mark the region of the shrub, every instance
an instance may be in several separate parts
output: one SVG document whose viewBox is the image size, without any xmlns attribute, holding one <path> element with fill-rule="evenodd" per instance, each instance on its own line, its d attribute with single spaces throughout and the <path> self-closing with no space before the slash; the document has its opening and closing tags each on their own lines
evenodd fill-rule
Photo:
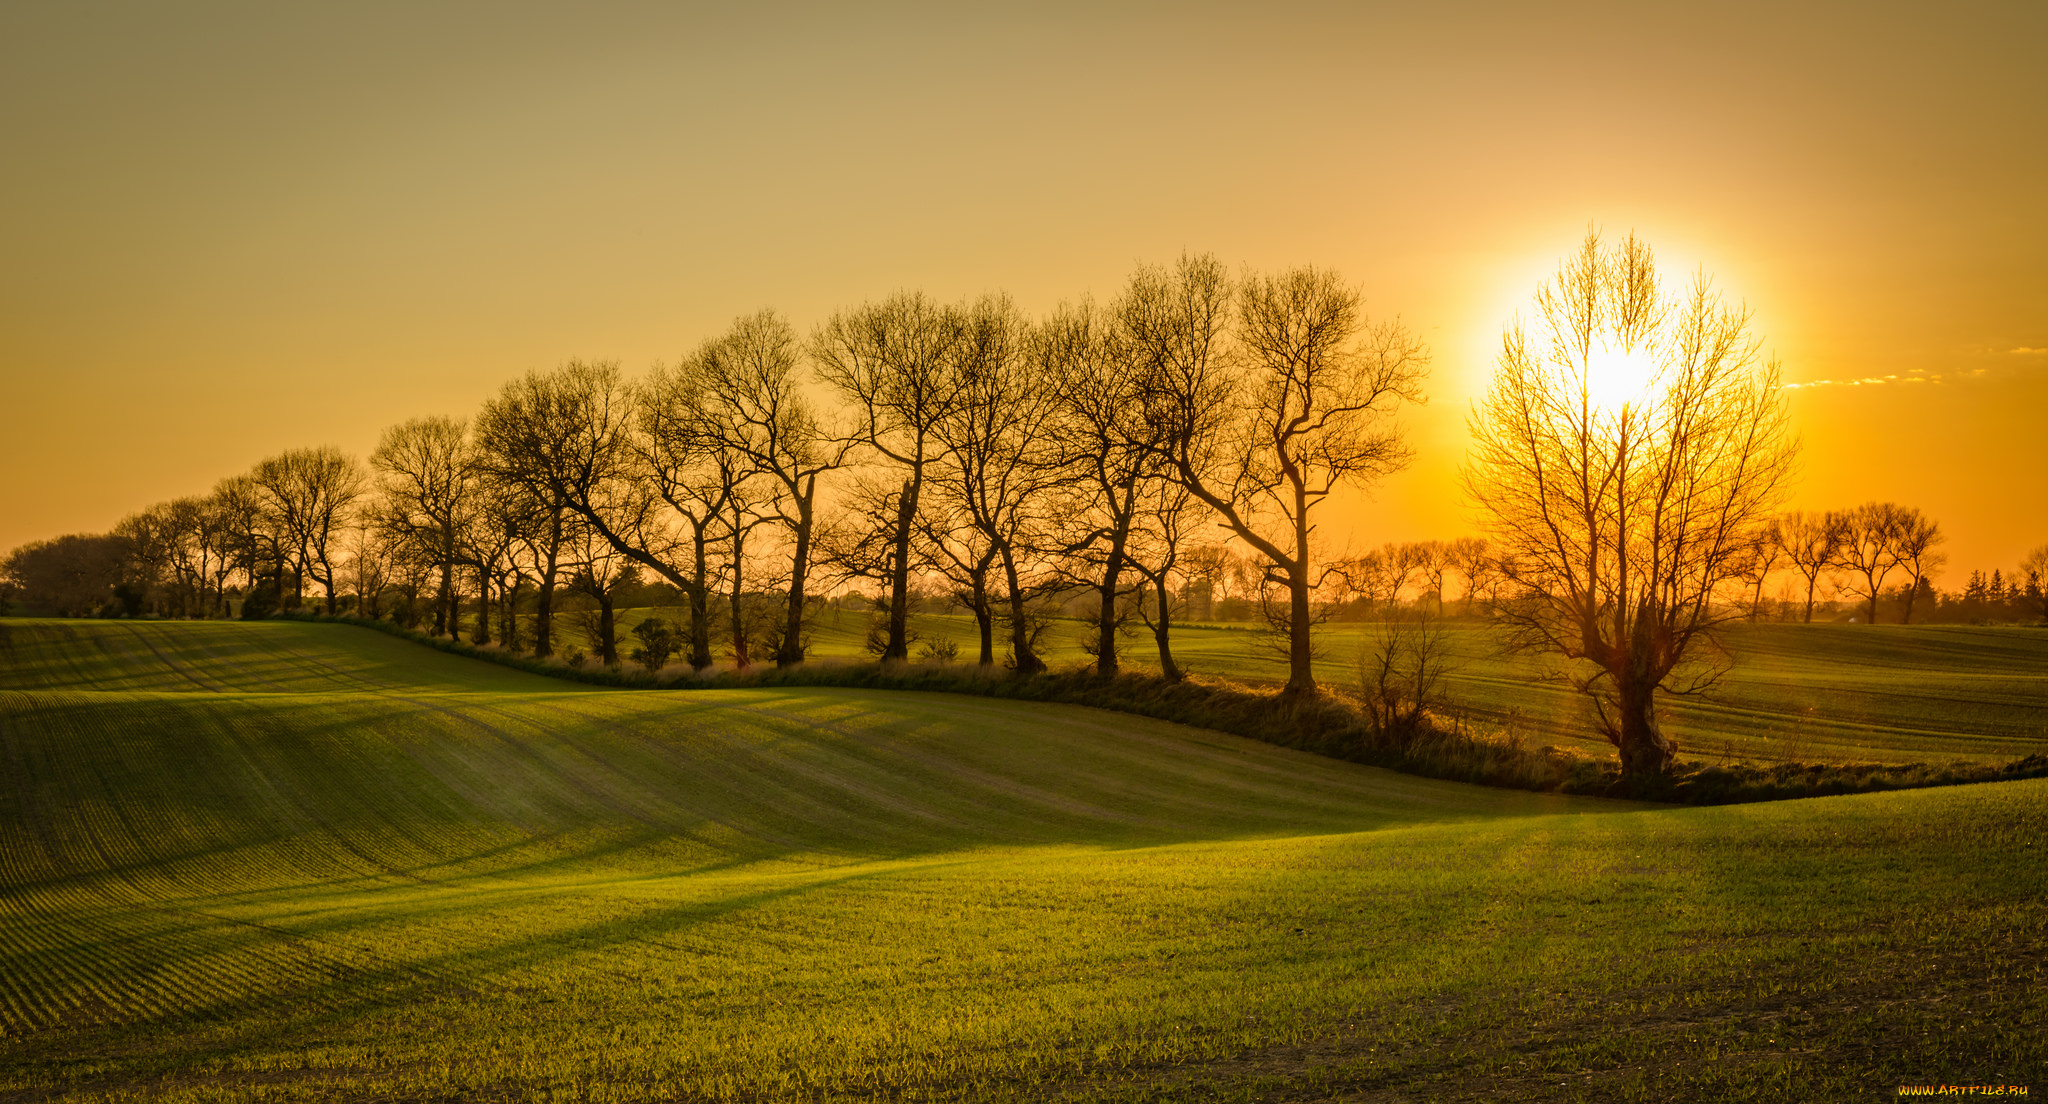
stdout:
<svg viewBox="0 0 2048 1104">
<path fill-rule="evenodd" d="M 632 634 L 642 645 L 631 652 L 630 658 L 641 665 L 650 673 L 658 672 L 681 648 L 682 638 L 676 627 L 661 618 L 648 617 L 633 627 Z"/>
</svg>

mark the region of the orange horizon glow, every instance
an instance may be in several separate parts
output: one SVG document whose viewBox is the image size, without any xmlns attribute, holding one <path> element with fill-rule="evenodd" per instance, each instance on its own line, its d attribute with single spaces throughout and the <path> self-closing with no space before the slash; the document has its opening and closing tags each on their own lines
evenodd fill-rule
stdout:
<svg viewBox="0 0 2048 1104">
<path fill-rule="evenodd" d="M 0 442 L 0 549 L 114 523 L 291 447 L 331 444 L 365 457 L 385 427 L 421 414 L 468 414 L 513 375 L 573 359 L 616 359 L 637 373 L 768 305 L 806 332 L 836 310 L 908 288 L 952 301 L 1003 288 L 1036 315 L 1069 298 L 1114 296 L 1133 268 L 1195 250 L 1262 271 L 1315 263 L 1359 282 L 1374 318 L 1398 317 L 1433 348 L 1429 405 L 1402 412 L 1417 463 L 1346 499 L 1331 536 L 1357 546 L 1473 532 L 1458 486 L 1469 405 L 1484 393 L 1503 333 L 1591 226 L 1647 240 L 1671 286 L 1704 272 L 1782 362 L 1803 450 L 1793 508 L 1892 500 L 1922 508 L 1949 533 L 1946 587 L 2048 543 L 2048 473 L 2037 412 L 2048 407 L 2047 77 L 2031 52 L 2048 37 L 2048 9 L 1813 13 L 1760 5 L 1719 8 L 1712 25 L 1620 4 L 1562 15 L 1498 3 L 1447 13 L 1305 4 L 1262 15 L 1232 9 L 969 12 L 905 5 L 853 12 L 787 6 L 714 14 L 619 2 L 568 14 L 539 7 L 168 12 L 149 5 L 14 13 L 0 42 L 0 114 L 17 171 L 0 178 L 0 371 L 9 430 Z"/>
</svg>

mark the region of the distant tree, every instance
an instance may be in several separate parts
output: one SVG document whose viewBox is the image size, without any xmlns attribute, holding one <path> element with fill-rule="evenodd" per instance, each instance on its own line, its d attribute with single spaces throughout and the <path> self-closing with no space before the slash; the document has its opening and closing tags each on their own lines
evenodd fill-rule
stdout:
<svg viewBox="0 0 2048 1104">
<path fill-rule="evenodd" d="M 1193 546 L 1185 555 L 1185 584 L 1190 616 L 1196 620 L 1212 620 L 1216 618 L 1216 604 L 1228 596 L 1233 554 L 1220 544 Z"/>
<path fill-rule="evenodd" d="M 1777 519 L 1772 519 L 1753 532 L 1745 547 L 1740 575 L 1751 587 L 1748 603 L 1748 618 L 1753 622 L 1762 619 L 1765 605 L 1763 593 L 1766 582 L 1786 558 L 1787 552 L 1784 535 Z"/>
<path fill-rule="evenodd" d="M 1451 543 L 1449 557 L 1456 569 L 1466 580 L 1462 599 L 1463 613 L 1467 616 L 1473 615 L 1475 602 L 1483 595 L 1490 592 L 1499 575 L 1498 565 L 1487 542 L 1477 537 L 1460 537 Z"/>
<path fill-rule="evenodd" d="M 1438 609 L 1442 609 L 1447 576 L 1456 566 L 1453 546 L 1443 541 L 1431 540 L 1410 545 L 1415 569 L 1425 588 L 1423 599 Z"/>
<path fill-rule="evenodd" d="M 1702 274 L 1684 295 L 1666 297 L 1649 247 L 1632 236 L 1608 249 L 1590 232 L 1581 247 L 1536 294 L 1534 333 L 1519 320 L 1508 326 L 1491 389 L 1470 418 L 1474 444 L 1465 486 L 1487 521 L 1513 591 L 1496 607 L 1520 645 L 1581 661 L 1572 682 L 1590 696 L 1626 777 L 1659 776 L 1672 764 L 1677 746 L 1657 721 L 1657 693 L 1699 690 L 1715 676 L 1697 663 L 1681 669 L 1705 634 L 1735 614 L 1715 596 L 1740 576 L 1745 545 L 1770 518 L 1786 486 L 1794 449 L 1775 363 L 1763 363 L 1745 311 L 1725 306 Z"/>
<path fill-rule="evenodd" d="M 127 555 L 122 540 L 108 534 L 72 534 L 30 543 L 14 549 L 0 564 L 0 575 L 16 598 L 36 610 L 65 617 L 91 616 L 104 610 L 112 600 L 114 589 L 121 583 Z"/>
<path fill-rule="evenodd" d="M 1428 358 L 1425 348 L 1397 323 L 1368 324 L 1357 293 L 1332 272 L 1303 268 L 1268 276 L 1248 276 L 1236 290 L 1234 355 L 1224 348 L 1233 295 L 1230 283 L 1213 257 L 1186 257 L 1172 269 L 1144 268 L 1134 274 L 1120 302 L 1146 382 L 1145 409 L 1171 474 L 1262 560 L 1263 575 L 1284 591 L 1283 617 L 1289 652 L 1288 694 L 1314 695 L 1311 596 L 1326 582 L 1327 565 L 1317 561 L 1315 511 L 1339 486 L 1365 483 L 1405 466 L 1411 456 L 1390 416 L 1401 402 L 1419 402 Z"/>
<path fill-rule="evenodd" d="M 356 614 L 376 620 L 383 616 L 383 596 L 393 573 L 394 549 L 374 523 L 353 528 L 345 539 L 348 566 L 357 600 Z"/>
<path fill-rule="evenodd" d="M 437 575 L 432 632 L 438 636 L 457 632 L 456 566 L 461 556 L 463 536 L 477 507 L 477 477 L 466 421 L 443 416 L 418 417 L 386 429 L 369 460 L 377 478 L 378 493 L 371 520 L 405 557 L 432 566 Z"/>
<path fill-rule="evenodd" d="M 952 602 L 966 610 L 975 620 L 979 645 L 976 662 L 985 668 L 994 665 L 995 575 L 998 554 L 992 541 L 974 521 L 964 501 L 966 469 L 952 469 L 950 464 L 941 466 L 918 518 L 918 541 L 923 555 L 943 580 Z"/>
<path fill-rule="evenodd" d="M 1146 481 L 1131 564 L 1151 588 L 1149 601 L 1141 599 L 1136 605 L 1137 612 L 1153 635 L 1163 678 L 1170 682 L 1179 682 L 1186 676 L 1172 653 L 1170 629 L 1176 613 L 1185 618 L 1189 608 L 1187 589 L 1192 580 L 1180 569 L 1183 550 L 1193 539 L 1193 529 L 1209 522 L 1208 513 L 1184 486 L 1164 479 Z M 1178 577 L 1182 584 L 1181 600 L 1176 602 L 1169 583 Z M 1207 564 L 1196 569 L 1206 571 Z"/>
<path fill-rule="evenodd" d="M 1918 509 L 1907 508 L 1900 512 L 1897 536 L 1897 554 L 1899 563 L 1910 573 L 1902 615 L 1902 623 L 1910 623 L 1916 598 L 1924 593 L 1931 593 L 1931 577 L 1946 562 L 1947 556 L 1935 548 L 1946 540 L 1937 523 L 1923 515 Z"/>
<path fill-rule="evenodd" d="M 283 544 L 264 507 L 262 494 L 251 475 L 241 474 L 220 479 L 209 496 L 209 503 L 218 514 L 223 532 L 223 544 L 231 567 L 216 581 L 223 613 L 227 615 L 226 578 L 238 571 L 245 585 L 242 617 L 251 617 L 247 598 L 265 590 L 271 595 L 270 608 L 275 609 L 275 596 L 282 591 Z"/>
<path fill-rule="evenodd" d="M 251 473 L 292 549 L 295 579 L 310 578 L 323 587 L 327 614 L 336 612 L 336 552 L 339 537 L 351 520 L 351 509 L 367 490 L 367 481 L 358 461 L 331 446 L 290 450 L 260 462 Z M 296 584 L 295 593 L 302 591 L 302 584 Z"/>
<path fill-rule="evenodd" d="M 1366 610 L 1377 617 L 1389 617 L 1399 604 L 1401 595 L 1423 567 L 1425 552 L 1418 544 L 1389 542 L 1381 547 L 1341 561 L 1337 566 L 1345 577 L 1346 589 L 1364 599 Z"/>
<path fill-rule="evenodd" d="M 560 485 L 524 459 L 514 455 L 526 432 L 517 394 L 509 398 L 502 390 L 477 419 L 474 461 L 490 511 L 497 513 L 496 526 L 507 539 L 506 553 L 496 572 L 511 582 L 500 590 L 508 603 L 530 567 L 535 585 L 533 655 L 542 659 L 554 654 L 554 595 L 566 572 L 565 549 L 573 516 Z M 508 608 L 505 620 L 508 646 L 518 645 L 517 614 Z M 512 434 L 510 442 L 491 439 L 492 434 Z"/>
<path fill-rule="evenodd" d="M 2020 570 L 2023 581 L 2023 599 L 2028 608 L 2027 612 L 2034 617 L 2048 618 L 2048 596 L 2044 596 L 2044 581 L 2048 581 L 2048 544 L 2044 544 L 2030 551 L 2021 562 Z"/>
<path fill-rule="evenodd" d="M 146 606 L 162 612 L 166 587 L 178 540 L 168 513 L 159 506 L 124 517 L 114 528 L 111 534 L 121 543 L 124 562 L 120 591 L 130 616 L 138 615 Z"/>
<path fill-rule="evenodd" d="M 658 368 L 642 391 L 628 386 L 615 362 L 570 361 L 552 370 L 532 371 L 506 385 L 479 417 L 481 439 L 489 444 L 494 471 L 538 489 L 549 501 L 561 501 L 596 535 L 629 560 L 676 586 L 691 607 L 689 661 L 699 668 L 710 665 L 708 565 L 704 557 L 710 510 L 694 501 L 701 450 L 699 389 L 670 369 Z M 682 520 L 693 533 L 678 531 Z"/>
<path fill-rule="evenodd" d="M 1778 541 L 1787 559 L 1805 582 L 1804 623 L 1811 623 L 1816 594 L 1821 577 L 1838 565 L 1841 549 L 1849 531 L 1846 515 L 1837 512 L 1815 513 L 1793 511 L 1780 515 L 1776 522 Z"/>
<path fill-rule="evenodd" d="M 1901 563 L 1901 542 L 1907 514 L 1906 508 L 1887 502 L 1870 502 L 1841 513 L 1841 540 L 1834 565 L 1850 573 L 1849 590 L 1866 601 L 1866 623 L 1876 624 L 1884 581 Z"/>
<path fill-rule="evenodd" d="M 618 595 L 639 582 L 639 567 L 590 526 L 579 519 L 571 519 L 565 544 L 568 590 L 589 597 L 598 607 L 583 625 L 583 634 L 588 644 L 597 651 L 599 662 L 607 667 L 618 665 L 616 614 Z"/>
</svg>

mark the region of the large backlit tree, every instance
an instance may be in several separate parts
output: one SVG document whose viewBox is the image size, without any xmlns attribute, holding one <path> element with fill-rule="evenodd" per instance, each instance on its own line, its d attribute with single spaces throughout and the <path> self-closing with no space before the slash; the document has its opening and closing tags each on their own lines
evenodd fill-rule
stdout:
<svg viewBox="0 0 2048 1104">
<path fill-rule="evenodd" d="M 1657 721 L 1658 692 L 1701 690 L 1714 672 L 1687 661 L 1712 627 L 1742 614 L 1720 595 L 1744 570 L 1746 546 L 1783 497 L 1795 451 L 1775 361 L 1764 361 L 1746 309 L 1727 306 L 1702 273 L 1681 294 L 1666 294 L 1649 248 L 1632 236 L 1608 249 L 1590 232 L 1582 246 L 1536 294 L 1533 321 L 1508 326 L 1491 389 L 1472 414 L 1473 451 L 1464 478 L 1497 547 L 1510 590 L 1497 608 L 1517 631 L 1519 644 L 1568 657 L 1576 685 L 1590 696 L 1627 777 L 1655 776 L 1671 766 L 1677 746 Z"/>
</svg>

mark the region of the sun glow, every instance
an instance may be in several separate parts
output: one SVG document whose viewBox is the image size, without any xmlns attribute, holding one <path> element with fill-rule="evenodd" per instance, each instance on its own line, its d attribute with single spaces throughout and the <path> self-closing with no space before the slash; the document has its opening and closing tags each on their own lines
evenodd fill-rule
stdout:
<svg viewBox="0 0 2048 1104">
<path fill-rule="evenodd" d="M 1639 406 L 1648 393 L 1657 371 L 1656 361 L 1645 348 L 1625 349 L 1602 344 L 1593 350 L 1586 365 L 1585 384 L 1591 401 L 1603 411 L 1617 412 L 1628 406 Z"/>
</svg>

